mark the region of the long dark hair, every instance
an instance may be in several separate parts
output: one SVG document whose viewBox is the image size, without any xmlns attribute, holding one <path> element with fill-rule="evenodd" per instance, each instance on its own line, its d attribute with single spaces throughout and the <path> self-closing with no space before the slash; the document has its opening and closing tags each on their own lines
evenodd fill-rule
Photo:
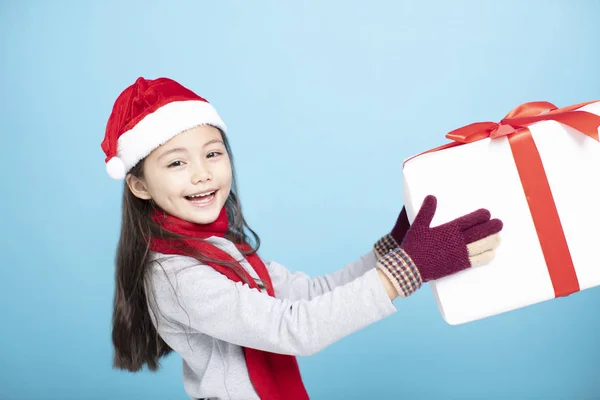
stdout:
<svg viewBox="0 0 600 400">
<path fill-rule="evenodd" d="M 121 232 L 116 257 L 115 291 L 113 300 L 112 339 L 114 350 L 113 367 L 134 372 L 138 371 L 146 364 L 151 371 L 156 371 L 159 367 L 159 359 L 173 351 L 158 334 L 152 322 L 145 293 L 144 281 L 149 265 L 150 252 L 148 237 L 179 238 L 183 237 L 164 231 L 151 217 L 156 208 L 154 201 L 136 198 L 125 183 L 123 191 Z M 233 174 L 231 190 L 225 204 L 230 226 L 225 237 L 235 243 L 248 243 L 252 249 L 244 254 L 251 254 L 257 252 L 260 245 L 260 238 L 249 226 L 243 216 L 237 188 L 235 169 L 230 145 L 225 134 L 220 132 L 230 159 Z M 209 258 L 198 252 L 190 254 L 200 262 L 216 262 L 234 269 L 241 267 Z M 142 179 L 144 159 L 129 172 Z M 252 242 L 246 231 L 252 236 Z M 238 273 L 242 278 L 245 274 Z"/>
</svg>

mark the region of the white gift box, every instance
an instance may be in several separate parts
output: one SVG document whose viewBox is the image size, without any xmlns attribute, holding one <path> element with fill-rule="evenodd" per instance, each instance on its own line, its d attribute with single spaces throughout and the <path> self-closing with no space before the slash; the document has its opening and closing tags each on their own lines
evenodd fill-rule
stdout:
<svg viewBox="0 0 600 400">
<path fill-rule="evenodd" d="M 429 194 L 437 196 L 437 210 L 431 225 L 436 226 L 480 208 L 487 208 L 494 218 L 500 218 L 505 226 L 500 233 L 501 241 L 490 264 L 466 270 L 429 283 L 444 321 L 452 325 L 460 324 L 488 317 L 559 297 L 565 296 L 600 285 L 600 261 L 597 254 L 600 243 L 600 188 L 600 143 L 597 139 L 598 127 L 586 134 L 562 123 L 549 120 L 534 123 L 512 135 L 489 138 L 425 153 L 406 160 L 403 169 L 404 200 L 409 221 L 413 221 L 425 197 Z M 577 109 L 600 116 L 600 102 L 594 102 Z M 529 145 L 516 142 L 523 133 L 529 135 Z"/>
</svg>

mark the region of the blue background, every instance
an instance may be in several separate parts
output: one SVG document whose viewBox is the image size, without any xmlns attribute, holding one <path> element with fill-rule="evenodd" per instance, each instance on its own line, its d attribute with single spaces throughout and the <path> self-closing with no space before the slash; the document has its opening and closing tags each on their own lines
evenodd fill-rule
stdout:
<svg viewBox="0 0 600 400">
<path fill-rule="evenodd" d="M 216 105 L 229 127 L 246 218 L 263 239 L 262 256 L 314 275 L 330 272 L 368 250 L 374 241 L 391 228 L 402 205 L 401 166 L 404 158 L 446 142 L 445 133 L 470 122 L 499 119 L 519 103 L 543 99 L 562 106 L 600 98 L 599 1 L 450 1 L 250 1 L 128 2 L 5 1 L 0 2 L 0 88 L 2 251 L 0 399 L 185 399 L 178 355 L 165 358 L 161 372 L 132 374 L 111 369 L 110 323 L 113 291 L 113 259 L 119 231 L 122 184 L 107 177 L 100 142 L 115 97 L 138 77 L 172 76 Z M 307 388 L 314 399 L 469 399 L 583 399 L 600 398 L 599 288 L 461 326 L 447 326 L 438 311 L 428 285 L 410 298 L 397 301 L 398 314 L 341 340 L 315 356 L 299 360 Z"/>
</svg>

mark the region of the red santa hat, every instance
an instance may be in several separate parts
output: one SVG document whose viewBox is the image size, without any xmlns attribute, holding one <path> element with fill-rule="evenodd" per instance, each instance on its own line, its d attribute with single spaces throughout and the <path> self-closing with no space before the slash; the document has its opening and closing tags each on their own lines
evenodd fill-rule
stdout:
<svg viewBox="0 0 600 400">
<path fill-rule="evenodd" d="M 101 146 L 106 155 L 105 163 L 108 175 L 114 179 L 121 180 L 137 163 L 148 155 L 155 149 L 183 131 L 201 125 L 211 125 L 226 133 L 226 127 L 216 110 L 208 101 L 171 79 L 167 78 L 158 78 L 150 81 L 140 76 L 135 83 L 125 89 L 118 97 L 114 105 L 106 127 L 105 136 Z"/>
</svg>

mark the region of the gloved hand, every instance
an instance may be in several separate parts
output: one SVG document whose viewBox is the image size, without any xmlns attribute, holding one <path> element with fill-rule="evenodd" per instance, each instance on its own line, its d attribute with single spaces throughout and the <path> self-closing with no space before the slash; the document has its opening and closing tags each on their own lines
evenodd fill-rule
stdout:
<svg viewBox="0 0 600 400">
<path fill-rule="evenodd" d="M 388 277 L 401 296 L 406 297 L 419 288 L 422 283 L 441 278 L 458 272 L 470 267 L 487 263 L 493 259 L 495 249 L 499 244 L 499 233 L 503 227 L 503 223 L 498 219 L 490 219 L 490 212 L 485 209 L 480 209 L 451 221 L 435 227 L 430 226 L 434 216 L 437 205 L 437 199 L 431 195 L 426 197 L 415 219 L 404 235 L 399 247 L 390 251 L 378 261 L 377 265 Z"/>
</svg>

